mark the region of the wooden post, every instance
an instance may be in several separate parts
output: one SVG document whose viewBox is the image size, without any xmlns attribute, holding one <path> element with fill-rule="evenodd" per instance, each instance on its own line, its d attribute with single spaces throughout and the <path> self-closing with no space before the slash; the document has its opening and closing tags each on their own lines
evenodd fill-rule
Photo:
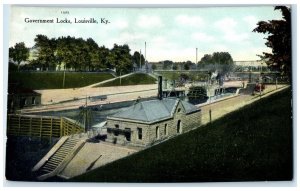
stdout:
<svg viewBox="0 0 300 191">
<path fill-rule="evenodd" d="M 41 118 L 40 123 L 40 141 L 42 137 L 42 122 L 43 118 L 41 116 L 40 120 Z"/>
<path fill-rule="evenodd" d="M 209 112 L 210 124 L 212 120 L 212 112 L 210 108 Z"/>
<path fill-rule="evenodd" d="M 19 114 L 19 120 L 18 129 L 18 133 L 16 134 L 20 135 L 21 121 L 21 116 Z"/>
<path fill-rule="evenodd" d="M 260 99 L 261 97 L 262 85 L 260 82 L 259 86 L 260 84 L 259 88 L 260 86 Z"/>
<path fill-rule="evenodd" d="M 51 145 L 52 140 L 52 136 L 53 124 L 53 118 L 51 118 L 51 122 L 50 131 L 50 141 L 49 141 Z"/>
<path fill-rule="evenodd" d="M 29 130 L 29 135 L 31 138 L 32 134 L 32 117 L 30 117 Z"/>
<path fill-rule="evenodd" d="M 61 116 L 60 121 L 60 137 L 64 136 L 63 135 L 63 118 Z"/>
</svg>

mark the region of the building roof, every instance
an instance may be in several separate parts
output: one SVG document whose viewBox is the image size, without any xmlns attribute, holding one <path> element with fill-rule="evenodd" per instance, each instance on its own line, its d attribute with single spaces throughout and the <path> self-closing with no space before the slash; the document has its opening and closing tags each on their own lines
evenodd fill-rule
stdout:
<svg viewBox="0 0 300 191">
<path fill-rule="evenodd" d="M 131 106 L 126 110 L 115 114 L 107 118 L 120 119 L 124 119 L 144 122 L 148 122 L 146 123 L 160 121 L 166 119 L 171 118 L 178 104 L 181 102 L 184 108 L 186 114 L 192 113 L 200 110 L 199 108 L 185 101 L 182 101 L 178 99 L 170 98 L 164 98 L 166 99 L 158 100 L 152 100 L 140 102 L 138 102 Z"/>
<path fill-rule="evenodd" d="M 41 94 L 31 89 L 22 87 L 18 85 L 14 84 L 9 84 L 8 87 L 8 94 L 15 94 L 30 95 L 41 95 Z"/>
</svg>

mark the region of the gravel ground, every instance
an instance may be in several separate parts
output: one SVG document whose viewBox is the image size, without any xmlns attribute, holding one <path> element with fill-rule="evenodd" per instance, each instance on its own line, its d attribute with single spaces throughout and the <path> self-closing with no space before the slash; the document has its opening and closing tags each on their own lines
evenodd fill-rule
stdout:
<svg viewBox="0 0 300 191">
<path fill-rule="evenodd" d="M 124 147 L 101 142 L 97 143 L 91 143 L 87 142 L 83 147 L 71 161 L 60 174 L 61 176 L 68 177 L 73 177 L 82 174 L 99 167 L 119 159 L 130 155 L 138 151 L 139 150 L 131 149 Z"/>
</svg>

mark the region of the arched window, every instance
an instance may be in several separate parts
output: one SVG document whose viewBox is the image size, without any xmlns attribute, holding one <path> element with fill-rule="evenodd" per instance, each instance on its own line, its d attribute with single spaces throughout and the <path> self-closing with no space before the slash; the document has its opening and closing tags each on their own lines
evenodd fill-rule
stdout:
<svg viewBox="0 0 300 191">
<path fill-rule="evenodd" d="M 181 126 L 181 120 L 178 120 L 177 125 L 177 133 L 182 133 L 182 126 L 181 128 L 182 124 Z"/>
<path fill-rule="evenodd" d="M 32 105 L 35 105 L 36 103 L 36 101 L 35 97 L 32 97 Z"/>
<path fill-rule="evenodd" d="M 159 126 L 157 126 L 156 129 L 156 139 L 159 139 L 159 134 L 160 134 L 159 130 Z"/>
<path fill-rule="evenodd" d="M 165 136 L 169 135 L 168 134 L 168 124 L 165 124 L 164 131 Z"/>
</svg>

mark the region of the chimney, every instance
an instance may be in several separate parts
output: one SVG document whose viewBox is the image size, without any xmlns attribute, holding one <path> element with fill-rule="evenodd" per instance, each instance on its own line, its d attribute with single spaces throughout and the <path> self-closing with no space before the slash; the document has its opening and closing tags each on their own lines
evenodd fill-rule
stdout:
<svg viewBox="0 0 300 191">
<path fill-rule="evenodd" d="M 163 95 L 162 90 L 162 76 L 158 76 L 158 99 L 161 100 L 162 100 Z"/>
</svg>

